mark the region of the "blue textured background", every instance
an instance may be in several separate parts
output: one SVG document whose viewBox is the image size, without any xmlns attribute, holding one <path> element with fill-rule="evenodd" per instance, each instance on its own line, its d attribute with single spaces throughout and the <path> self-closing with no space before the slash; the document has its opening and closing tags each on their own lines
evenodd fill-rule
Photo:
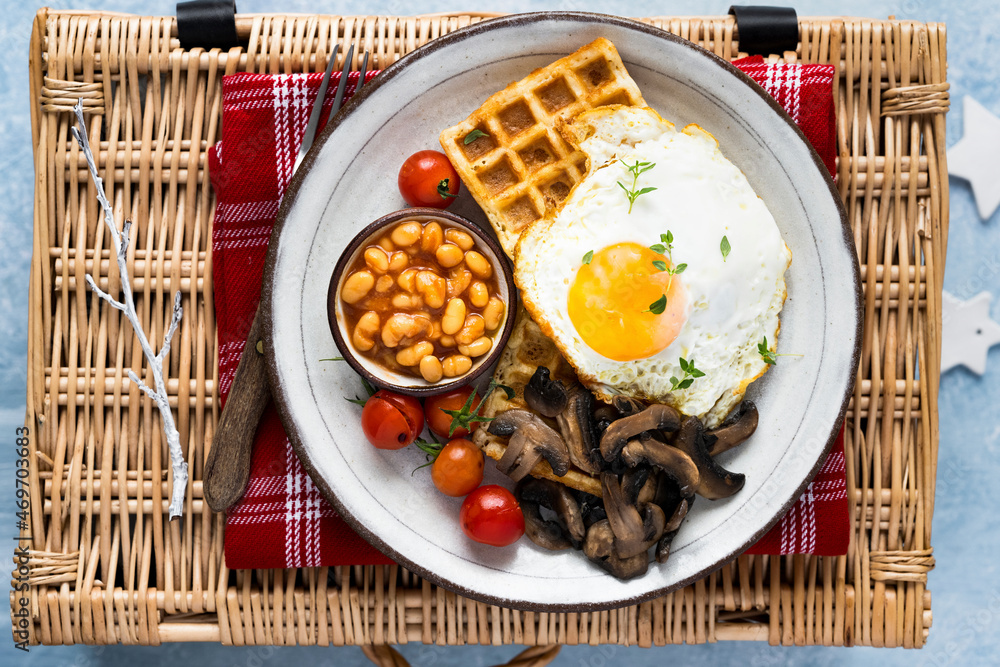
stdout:
<svg viewBox="0 0 1000 667">
<path fill-rule="evenodd" d="M 1000 549 L 996 494 L 1000 447 L 1000 346 L 991 351 L 987 372 L 981 378 L 961 368 L 945 373 L 940 387 L 941 439 L 933 540 L 938 566 L 929 576 L 933 615 L 929 641 L 922 651 L 857 648 L 775 648 L 752 642 L 648 649 L 616 647 L 565 647 L 555 666 L 656 665 L 679 658 L 690 664 L 763 666 L 789 663 L 817 665 L 960 665 L 999 664 L 1000 580 L 995 558 Z M 31 3 L 4 1 L 0 41 L 7 54 L 0 64 L 0 169 L 0 236 L 3 240 L 0 280 L 0 443 L 13 443 L 14 428 L 23 422 L 26 380 L 27 285 L 31 250 L 33 178 L 27 72 L 28 40 L 36 7 Z M 995 59 L 1000 43 L 1000 13 L 995 0 L 968 0 L 951 3 L 927 0 L 863 0 L 787 2 L 768 0 L 769 4 L 795 5 L 800 15 L 895 17 L 947 23 L 952 109 L 948 117 L 948 145 L 962 136 L 962 96 L 971 95 L 1000 116 L 1000 79 Z M 8 614 L 0 612 L 0 664 L 53 665 L 127 665 L 139 661 L 175 664 L 275 665 L 305 660 L 317 665 L 370 665 L 357 648 L 231 648 L 208 644 L 179 644 L 156 647 L 34 647 L 28 655 L 12 648 Z M 241 12 L 319 12 L 327 14 L 410 14 L 478 8 L 511 11 L 573 9 L 627 15 L 714 15 L 727 13 L 730 1 L 682 0 L 673 3 L 565 0 L 558 2 L 439 2 L 432 0 L 373 2 L 330 2 L 239 0 Z M 964 300 L 983 290 L 999 293 L 1000 212 L 983 222 L 977 216 L 970 190 L 963 181 L 951 180 L 951 225 L 945 288 Z M 510 660 L 519 647 L 455 648 L 409 645 L 402 651 L 414 667 L 434 665 L 492 665 Z M 98 9 L 145 14 L 174 14 L 174 3 L 161 0 L 85 0 L 51 3 L 57 9 Z M 14 534 L 13 450 L 4 446 L 0 459 L 0 537 L 6 545 Z M 8 546 L 0 547 L 0 557 L 7 565 Z M 1000 306 L 993 304 L 992 317 L 1000 321 Z"/>
</svg>

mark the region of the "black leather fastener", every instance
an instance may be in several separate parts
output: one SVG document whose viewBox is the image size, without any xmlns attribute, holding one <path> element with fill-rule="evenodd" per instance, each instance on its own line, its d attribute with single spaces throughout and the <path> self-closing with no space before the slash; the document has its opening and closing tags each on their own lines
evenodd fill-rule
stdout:
<svg viewBox="0 0 1000 667">
<path fill-rule="evenodd" d="M 235 23 L 236 6 L 235 0 L 192 0 L 177 3 L 176 12 L 178 36 L 183 49 L 190 49 L 196 47 L 207 49 L 215 48 L 226 49 L 240 46 Z"/>
<path fill-rule="evenodd" d="M 781 54 L 786 51 L 795 51 L 798 43 L 799 35 L 797 16 L 794 8 L 762 6 L 731 6 L 728 14 L 735 15 L 739 37 L 739 50 L 754 55 Z"/>
</svg>

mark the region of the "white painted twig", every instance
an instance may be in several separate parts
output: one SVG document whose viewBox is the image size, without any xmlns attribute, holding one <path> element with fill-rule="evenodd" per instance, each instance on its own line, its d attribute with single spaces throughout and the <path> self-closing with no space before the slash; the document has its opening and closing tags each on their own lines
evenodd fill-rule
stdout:
<svg viewBox="0 0 1000 667">
<path fill-rule="evenodd" d="M 73 107 L 80 127 L 72 127 L 72 132 L 84 152 L 97 193 L 97 197 L 104 215 L 104 221 L 109 231 L 115 248 L 123 298 L 119 301 L 99 288 L 89 273 L 85 277 L 89 287 L 112 307 L 124 313 L 130 322 L 139 341 L 154 381 L 154 387 L 150 388 L 130 369 L 128 373 L 130 379 L 158 405 L 170 454 L 173 477 L 173 483 L 169 513 L 171 519 L 182 516 L 188 478 L 188 467 L 185 461 L 171 410 L 163 377 L 163 363 L 169 353 L 170 343 L 182 317 L 181 292 L 177 291 L 175 295 L 171 320 L 159 353 L 155 353 L 142 327 L 135 309 L 127 267 L 127 258 L 131 221 L 126 220 L 120 233 L 115 222 L 112 208 L 106 197 L 103 186 L 89 143 L 83 113 L 82 99 Z"/>
</svg>

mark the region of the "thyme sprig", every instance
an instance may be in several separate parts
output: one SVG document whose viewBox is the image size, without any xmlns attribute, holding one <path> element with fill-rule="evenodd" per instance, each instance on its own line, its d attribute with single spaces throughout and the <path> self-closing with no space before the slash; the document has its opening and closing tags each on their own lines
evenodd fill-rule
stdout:
<svg viewBox="0 0 1000 667">
<path fill-rule="evenodd" d="M 669 277 L 666 292 L 669 292 L 672 285 L 673 276 L 683 273 L 687 267 L 687 263 L 681 263 L 673 266 L 672 253 L 674 236 L 671 231 L 667 230 L 665 234 L 660 235 L 660 242 L 649 247 L 651 250 L 659 254 L 667 256 L 670 261 L 669 263 L 662 260 L 655 260 L 651 263 L 659 271 L 666 271 Z M 666 293 L 652 303 L 648 309 L 642 312 L 651 312 L 658 315 L 664 312 L 667 302 Z"/>
<path fill-rule="evenodd" d="M 690 387 L 696 378 L 704 377 L 705 373 L 695 367 L 693 359 L 689 361 L 681 357 L 679 361 L 683 374 L 679 380 L 676 376 L 670 377 L 671 387 L 671 391 L 680 390 Z"/>
<path fill-rule="evenodd" d="M 640 196 L 656 190 L 656 187 L 646 187 L 636 190 L 637 181 L 639 176 L 655 167 L 655 163 L 649 162 L 639 162 L 637 159 L 634 164 L 630 165 L 623 159 L 622 163 L 632 175 L 632 181 L 631 188 L 625 186 L 622 182 L 618 182 L 619 187 L 624 191 L 629 202 L 628 214 L 630 214 L 635 201 Z"/>
</svg>

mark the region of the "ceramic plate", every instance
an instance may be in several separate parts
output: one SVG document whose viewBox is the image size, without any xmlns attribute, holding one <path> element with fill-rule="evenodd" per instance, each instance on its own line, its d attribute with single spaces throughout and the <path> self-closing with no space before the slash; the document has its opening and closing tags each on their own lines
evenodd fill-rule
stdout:
<svg viewBox="0 0 1000 667">
<path fill-rule="evenodd" d="M 645 600 L 700 578 L 738 555 L 768 530 L 803 491 L 825 458 L 852 390 L 860 339 L 860 282 L 853 244 L 840 201 L 818 158 L 786 114 L 763 91 L 728 63 L 666 32 L 629 20 L 584 13 L 548 13 L 512 16 L 480 23 L 436 40 L 395 63 L 350 101 L 318 140 L 285 197 L 268 254 L 263 301 L 271 348 L 268 373 L 289 438 L 320 489 L 355 529 L 400 564 L 461 595 L 509 607 L 539 610 L 597 610 Z M 746 488 L 729 500 L 698 502 L 675 539 L 667 564 L 652 564 L 646 575 L 623 583 L 589 563 L 580 552 L 545 552 L 525 538 L 510 548 L 498 549 L 467 540 L 458 526 L 459 502 L 435 491 L 425 471 L 410 474 L 425 458 L 415 447 L 391 453 L 371 448 L 361 431 L 359 409 L 343 399 L 363 391 L 358 378 L 345 363 L 319 361 L 338 354 L 326 320 L 326 294 L 334 263 L 353 235 L 375 219 L 404 205 L 395 186 L 399 165 L 415 150 L 437 147 L 439 131 L 463 119 L 492 93 L 601 36 L 611 39 L 649 104 L 678 125 L 696 121 L 717 138 L 725 155 L 741 168 L 772 212 L 795 258 L 786 276 L 789 296 L 782 314 L 781 350 L 805 355 L 777 365 L 747 392 L 760 408 L 760 428 L 748 443 L 719 457 L 724 467 L 746 474 Z M 465 195 L 450 209 L 489 227 L 471 197 Z M 488 464 L 486 482 L 511 484 Z"/>
</svg>

